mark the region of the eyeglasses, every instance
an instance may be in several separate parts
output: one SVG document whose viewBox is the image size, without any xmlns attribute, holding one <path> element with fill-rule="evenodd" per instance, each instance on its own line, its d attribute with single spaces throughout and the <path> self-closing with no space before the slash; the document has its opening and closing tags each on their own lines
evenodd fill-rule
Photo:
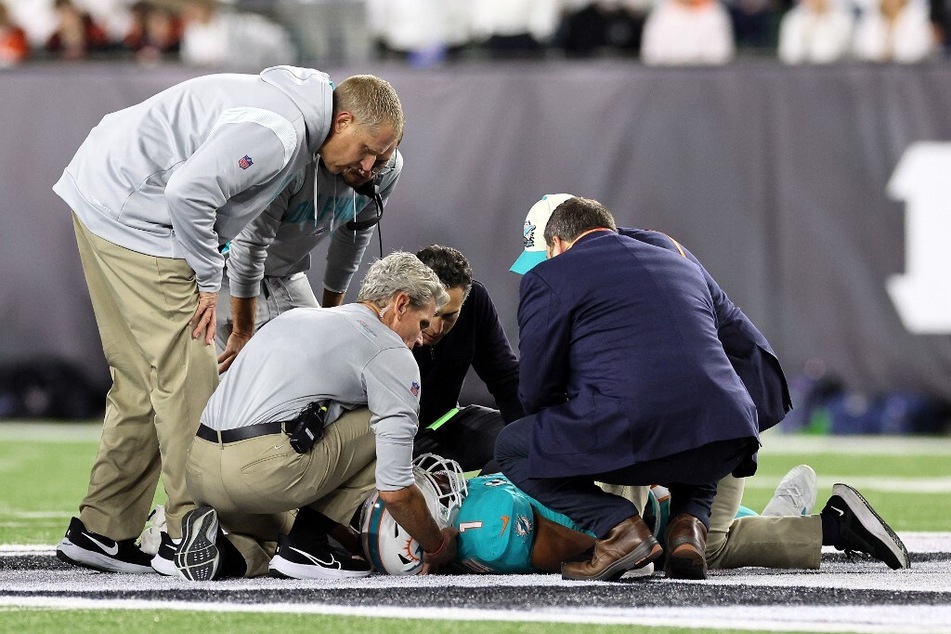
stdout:
<svg viewBox="0 0 951 634">
<path fill-rule="evenodd" d="M 395 155 L 387 159 L 376 161 L 369 171 L 369 174 L 374 177 L 382 176 L 391 172 L 395 169 Z"/>
</svg>

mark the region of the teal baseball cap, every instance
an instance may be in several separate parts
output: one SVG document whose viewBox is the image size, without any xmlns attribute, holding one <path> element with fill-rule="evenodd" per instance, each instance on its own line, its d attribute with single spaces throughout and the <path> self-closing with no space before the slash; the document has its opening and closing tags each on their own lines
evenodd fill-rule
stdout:
<svg viewBox="0 0 951 634">
<path fill-rule="evenodd" d="M 575 197 L 574 195 L 562 193 L 558 194 L 546 194 L 537 202 L 533 205 L 527 214 L 523 229 L 523 240 L 524 250 L 510 268 L 512 272 L 519 274 L 525 274 L 538 264 L 546 259 L 546 244 L 544 238 L 544 232 L 548 221 L 556 207 L 567 200 Z"/>
</svg>

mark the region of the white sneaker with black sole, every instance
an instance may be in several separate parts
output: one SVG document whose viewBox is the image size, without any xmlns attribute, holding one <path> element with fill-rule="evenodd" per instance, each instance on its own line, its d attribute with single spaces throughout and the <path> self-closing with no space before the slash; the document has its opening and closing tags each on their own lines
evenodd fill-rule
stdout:
<svg viewBox="0 0 951 634">
<path fill-rule="evenodd" d="M 181 540 L 175 541 L 165 532 L 161 532 L 161 542 L 157 551 L 151 560 L 151 567 L 158 573 L 165 576 L 170 576 L 179 577 L 180 573 L 175 564 L 174 557 Z"/>
<path fill-rule="evenodd" d="M 57 558 L 67 563 L 100 571 L 137 574 L 152 573 L 151 557 L 136 546 L 134 539 L 115 541 L 105 536 L 88 530 L 79 518 L 73 517 L 63 540 L 57 545 L 56 552 Z"/>
<path fill-rule="evenodd" d="M 822 512 L 823 516 L 827 514 L 839 525 L 839 539 L 833 544 L 836 549 L 845 551 L 848 556 L 856 552 L 861 552 L 886 563 L 892 569 L 910 568 L 910 558 L 902 541 L 872 508 L 862 495 L 852 487 L 840 483 L 833 486 L 832 494 Z"/>
<path fill-rule="evenodd" d="M 303 579 L 323 579 L 328 580 L 358 578 L 369 576 L 372 568 L 364 559 L 354 557 L 343 549 L 331 547 L 326 535 L 318 536 L 308 540 L 306 544 L 301 540 L 293 540 L 289 535 L 280 534 L 277 549 L 269 564 L 269 576 L 280 578 Z"/>
<path fill-rule="evenodd" d="M 808 465 L 798 465 L 790 470 L 782 479 L 777 487 L 773 496 L 762 512 L 762 516 L 805 516 L 810 514 L 814 508 L 817 496 L 817 477 L 815 471 Z"/>
<path fill-rule="evenodd" d="M 220 532 L 216 511 L 212 507 L 204 506 L 189 511 L 182 519 L 182 540 L 173 557 L 175 567 L 183 578 L 192 581 L 209 581 L 217 578 L 220 566 L 220 553 L 216 543 Z"/>
</svg>

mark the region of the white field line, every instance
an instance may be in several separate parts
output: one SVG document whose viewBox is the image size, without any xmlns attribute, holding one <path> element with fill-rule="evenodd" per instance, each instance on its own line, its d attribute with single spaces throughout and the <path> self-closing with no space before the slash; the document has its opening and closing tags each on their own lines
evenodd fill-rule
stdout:
<svg viewBox="0 0 951 634">
<path fill-rule="evenodd" d="M 840 476 L 824 474 L 817 478 L 818 491 L 821 499 L 823 491 L 827 495 L 831 493 L 832 486 L 837 483 L 846 483 L 862 491 L 870 490 L 908 494 L 938 494 L 951 493 L 951 477 L 934 477 L 928 478 L 867 476 L 863 477 L 849 476 Z M 750 489 L 773 490 L 777 483 L 773 478 L 763 477 L 747 478 L 744 487 Z"/>
<path fill-rule="evenodd" d="M 783 455 L 805 453 L 816 453 L 850 455 L 856 454 L 893 455 L 951 456 L 951 437 L 943 436 L 864 436 L 836 435 L 818 436 L 794 434 L 786 434 L 774 427 L 761 435 L 762 448 L 760 452 L 772 455 Z"/>
<path fill-rule="evenodd" d="M 898 533 L 910 553 L 951 553 L 951 532 L 919 532 L 903 531 Z M 56 544 L 0 544 L 0 558 L 7 557 L 28 555 L 43 556 L 54 556 Z M 387 578 L 396 584 L 407 583 L 408 578 L 398 577 L 372 576 L 375 583 L 386 583 Z M 462 575 L 457 578 L 463 580 L 470 579 L 474 580 L 481 577 L 475 575 Z M 520 575 L 506 578 L 513 580 L 527 578 Z M 831 547 L 824 547 L 824 552 L 837 552 Z M 146 575 L 142 578 L 153 578 L 153 575 Z M 549 576 L 541 575 L 539 579 L 545 579 Z M 416 577 L 416 582 L 424 578 Z M 538 579 L 533 579 L 533 583 L 538 583 Z M 103 579 L 111 578 L 107 574 Z M 366 584 L 366 579 L 361 581 Z"/>
<path fill-rule="evenodd" d="M 302 613 L 372 617 L 523 622 L 584 623 L 673 626 L 683 628 L 737 630 L 927 634 L 951 631 L 951 603 L 925 604 L 932 597 L 915 598 L 920 591 L 951 593 L 951 578 L 946 561 L 924 561 L 908 570 L 890 571 L 882 565 L 840 562 L 831 563 L 821 571 L 765 571 L 761 570 L 719 571 L 703 584 L 735 586 L 782 588 L 841 588 L 901 592 L 906 599 L 903 605 L 802 606 L 780 605 L 753 606 L 737 605 L 697 607 L 687 606 L 641 607 L 633 601 L 631 607 L 550 607 L 526 609 L 446 608 L 403 606 L 345 606 L 308 603 L 252 605 L 221 601 L 214 603 L 136 599 L 98 599 L 62 596 L 82 590 L 86 594 L 127 589 L 127 575 L 98 575 L 76 570 L 38 571 L 0 570 L 0 612 L 27 608 L 86 609 L 138 609 L 196 611 L 229 611 L 245 613 Z M 459 575 L 424 577 L 399 577 L 377 576 L 357 580 L 323 581 L 298 581 L 261 578 L 190 584 L 182 580 L 156 575 L 141 575 L 134 580 L 138 590 L 191 590 L 199 596 L 209 587 L 240 593 L 279 589 L 314 590 L 317 598 L 321 588 L 359 588 L 384 592 L 388 589 L 409 587 L 470 589 L 475 594 L 479 589 L 504 584 L 517 593 L 519 587 L 538 589 L 557 586 L 577 586 L 576 582 L 562 581 L 559 575 L 514 575 L 503 578 L 499 576 Z M 917 544 L 926 539 L 940 539 L 943 552 L 949 552 L 950 534 L 910 533 L 903 535 L 913 552 L 920 552 Z M 609 582 L 591 582 L 593 588 Z"/>
<path fill-rule="evenodd" d="M 0 423 L 0 441 L 72 442 L 98 442 L 101 435 L 102 421 L 92 423 L 88 422 L 82 423 L 65 422 L 61 423 L 50 423 L 19 421 L 9 421 Z"/>
<path fill-rule="evenodd" d="M 911 634 L 946 633 L 951 622 L 951 606 L 916 605 L 912 606 L 853 606 L 845 607 L 759 606 L 753 607 L 739 606 L 700 608 L 662 607 L 547 609 L 526 611 L 447 608 L 418 608 L 370 606 L 340 606 L 309 604 L 278 604 L 252 605 L 232 603 L 197 603 L 177 601 L 114 600 L 50 597 L 0 597 L 0 607 L 20 608 L 173 610 L 188 611 L 252 613 L 303 613 L 362 617 L 441 620 L 610 624 L 771 631 L 852 632 Z"/>
</svg>

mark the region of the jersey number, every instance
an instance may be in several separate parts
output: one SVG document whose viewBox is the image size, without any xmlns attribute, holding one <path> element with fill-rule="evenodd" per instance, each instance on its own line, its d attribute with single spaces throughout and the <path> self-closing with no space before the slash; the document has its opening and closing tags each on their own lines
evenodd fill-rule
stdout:
<svg viewBox="0 0 951 634">
<path fill-rule="evenodd" d="M 466 530 L 482 528 L 484 523 L 481 521 L 470 521 L 468 522 L 463 522 L 459 524 L 458 531 L 463 534 Z"/>
</svg>

